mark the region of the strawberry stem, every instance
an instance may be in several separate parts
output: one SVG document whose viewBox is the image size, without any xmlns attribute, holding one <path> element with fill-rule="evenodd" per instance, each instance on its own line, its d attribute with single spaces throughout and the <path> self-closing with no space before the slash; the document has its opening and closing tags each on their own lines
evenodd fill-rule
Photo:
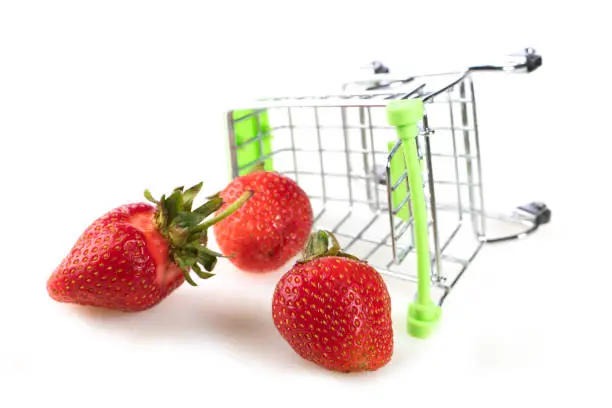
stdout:
<svg viewBox="0 0 612 408">
<path fill-rule="evenodd" d="M 332 247 L 329 252 L 338 253 L 341 251 L 341 246 L 335 235 L 330 232 L 327 232 L 327 234 L 332 241 Z"/>
<path fill-rule="evenodd" d="M 318 231 L 311 234 L 308 240 L 303 252 L 305 257 L 314 256 L 312 255 L 321 254 L 327 252 L 329 246 L 329 242 L 328 235 L 326 231 Z"/>
<path fill-rule="evenodd" d="M 303 251 L 301 259 L 298 260 L 298 263 L 305 263 L 319 258 L 333 256 L 343 257 L 361 261 L 360 259 L 353 255 L 343 252 L 342 251 L 340 243 L 332 232 L 325 230 L 320 230 L 311 233 Z M 332 248 L 329 248 L 329 243 L 330 239 L 332 244 Z"/>
<path fill-rule="evenodd" d="M 251 169 L 247 172 L 250 174 L 258 172 L 262 172 L 266 171 L 265 166 L 265 162 L 261 161 L 251 167 Z"/>
<path fill-rule="evenodd" d="M 235 212 L 251 198 L 254 192 L 248 191 L 222 211 L 210 219 L 204 219 L 219 210 L 224 204 L 223 200 L 217 195 L 213 196 L 205 203 L 192 211 L 192 207 L 195 197 L 200 191 L 203 183 L 199 183 L 184 191 L 184 187 L 176 187 L 169 196 L 162 195 L 159 201 L 155 199 L 147 189 L 144 194 L 147 200 L 156 204 L 154 219 L 155 226 L 160 233 L 169 242 L 169 257 L 182 271 L 187 282 L 193 286 L 198 286 L 188 273 L 193 270 L 202 280 L 214 276 L 212 272 L 217 263 L 217 259 L 225 256 L 207 248 L 208 236 L 208 228 Z"/>
<path fill-rule="evenodd" d="M 204 229 L 208 228 L 226 218 L 232 214 L 241 207 L 251 198 L 254 193 L 252 190 L 247 190 L 235 201 L 214 217 L 200 225 Z"/>
</svg>

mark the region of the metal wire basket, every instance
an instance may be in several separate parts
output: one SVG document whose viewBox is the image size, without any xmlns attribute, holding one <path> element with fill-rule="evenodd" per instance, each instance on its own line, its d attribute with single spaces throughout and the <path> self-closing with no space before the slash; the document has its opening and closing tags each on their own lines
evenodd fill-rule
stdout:
<svg viewBox="0 0 612 408">
<path fill-rule="evenodd" d="M 518 208 L 514 214 L 492 214 L 485 211 L 482 170 L 473 73 L 484 70 L 532 72 L 542 64 L 542 57 L 529 49 L 507 64 L 474 66 L 458 72 L 417 75 L 392 75 L 382 63 L 373 64 L 371 76 L 343 84 L 340 92 L 328 95 L 291 96 L 263 98 L 227 112 L 231 178 L 244 174 L 262 161 L 267 169 L 290 176 L 308 193 L 315 211 L 315 228 L 332 231 L 339 239 L 344 249 L 367 261 L 382 274 L 417 283 L 417 291 L 408 313 L 408 332 L 415 337 L 427 337 L 440 317 L 441 306 L 484 244 L 522 238 L 550 220 L 550 210 L 542 203 L 529 203 Z M 490 230 L 491 222 L 504 222 L 503 234 L 492 237 Z"/>
</svg>

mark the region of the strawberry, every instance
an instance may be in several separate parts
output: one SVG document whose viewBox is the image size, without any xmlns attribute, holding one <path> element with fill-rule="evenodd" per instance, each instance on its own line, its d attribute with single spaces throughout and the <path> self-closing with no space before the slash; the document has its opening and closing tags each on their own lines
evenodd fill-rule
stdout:
<svg viewBox="0 0 612 408">
<path fill-rule="evenodd" d="M 149 192 L 145 190 L 145 198 L 156 205 L 145 203 L 126 204 L 111 210 L 97 219 L 83 232 L 67 255 L 47 280 L 47 292 L 54 301 L 126 311 L 142 311 L 157 305 L 187 280 L 191 285 L 196 285 L 189 273 L 192 269 L 202 280 L 211 277 L 218 257 L 224 256 L 207 249 L 207 228 L 229 215 L 247 201 L 252 193 L 247 191 L 213 218 L 204 220 L 226 203 L 219 197 L 213 197 L 192 212 L 193 200 L 200 191 L 202 182 L 185 191 L 180 187 L 175 189 L 169 197 L 163 195 L 159 201 L 155 200 Z"/>
<path fill-rule="evenodd" d="M 295 181 L 274 171 L 268 171 L 258 168 L 251 172 L 234 179 L 219 194 L 225 202 L 231 202 L 248 190 L 254 191 L 253 197 L 242 207 L 213 227 L 216 240 L 222 253 L 234 255 L 228 260 L 242 270 L 250 272 L 269 272 L 281 267 L 302 250 L 310 234 L 313 223 L 313 212 L 309 198 Z"/>
<path fill-rule="evenodd" d="M 354 256 L 341 252 L 339 243 L 329 231 L 319 231 L 311 234 L 303 255 L 286 274 L 281 277 L 274 290 L 272 301 L 272 319 L 279 333 L 295 352 L 304 359 L 329 370 L 343 372 L 374 371 L 384 366 L 391 360 L 394 348 L 390 296 L 381 275 L 370 265 Z M 333 243 L 332 248 L 328 248 L 329 237 Z"/>
</svg>

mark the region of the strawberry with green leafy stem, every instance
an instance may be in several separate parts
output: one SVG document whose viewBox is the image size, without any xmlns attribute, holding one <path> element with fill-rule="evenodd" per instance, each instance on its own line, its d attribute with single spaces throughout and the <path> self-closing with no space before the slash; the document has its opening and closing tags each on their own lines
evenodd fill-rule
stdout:
<svg viewBox="0 0 612 408">
<path fill-rule="evenodd" d="M 212 218 L 208 218 L 225 204 L 220 196 L 214 196 L 196 209 L 192 209 L 194 199 L 201 190 L 202 182 L 184 191 L 183 187 L 178 187 L 168 196 L 163 195 L 159 200 L 154 199 L 149 191 L 145 191 L 145 196 L 153 205 L 146 203 L 126 204 L 111 210 L 93 222 L 80 236 L 68 254 L 50 276 L 47 282 L 47 290 L 51 298 L 59 302 L 91 306 L 124 311 L 140 311 L 148 309 L 158 304 L 186 281 L 193 285 L 197 285 L 190 275 L 191 270 L 200 278 L 205 279 L 211 277 L 218 258 L 224 256 L 207 248 L 208 240 L 208 228 L 231 214 L 247 202 L 253 192 L 246 191 Z"/>
<path fill-rule="evenodd" d="M 311 234 L 302 257 L 277 283 L 272 300 L 272 319 L 279 333 L 296 353 L 303 358 L 329 370 L 342 372 L 373 371 L 385 366 L 392 358 L 394 345 L 391 312 L 391 301 L 386 285 L 381 276 L 372 266 L 352 255 L 342 252 L 338 240 L 328 231 L 319 231 Z M 330 238 L 333 245 L 329 248 Z"/>
</svg>

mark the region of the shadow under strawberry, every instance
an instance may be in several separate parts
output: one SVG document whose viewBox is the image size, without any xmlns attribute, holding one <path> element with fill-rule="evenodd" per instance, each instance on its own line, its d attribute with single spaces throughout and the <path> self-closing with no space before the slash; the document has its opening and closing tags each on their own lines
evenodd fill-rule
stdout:
<svg viewBox="0 0 612 408">
<path fill-rule="evenodd" d="M 217 287 L 205 288 L 201 287 L 192 291 L 188 289 L 179 291 L 159 305 L 149 310 L 134 314 L 89 307 L 74 306 L 70 312 L 82 319 L 89 327 L 107 333 L 111 332 L 131 342 L 162 347 L 168 344 L 201 344 L 205 353 L 214 353 L 215 347 L 235 355 L 239 359 L 249 364 L 273 365 L 275 369 L 312 369 L 310 365 L 295 358 L 294 354 L 288 350 L 274 328 L 269 310 L 269 303 L 267 299 L 250 296 L 243 291 L 235 291 Z"/>
<path fill-rule="evenodd" d="M 247 364 L 258 364 L 272 369 L 328 376 L 349 381 L 372 381 L 373 376 L 380 379 L 397 375 L 398 370 L 404 371 L 424 355 L 431 343 L 409 338 L 403 329 L 404 314 L 398 311 L 393 315 L 396 344 L 393 358 L 384 370 L 346 374 L 321 369 L 314 364 L 301 358 L 287 346 L 274 327 L 269 306 L 273 285 L 264 284 L 251 294 L 248 286 L 237 289 L 233 287 L 234 282 L 227 275 L 238 272 L 229 269 L 204 286 L 192 290 L 188 286 L 180 290 L 156 307 L 136 314 L 91 307 L 73 306 L 69 312 L 78 317 L 92 329 L 114 334 L 129 341 L 149 346 L 164 347 L 168 345 L 193 344 L 201 345 L 204 353 L 214 353 L 217 346 L 221 352 L 230 353 Z M 235 275 L 236 282 L 241 279 Z"/>
</svg>

